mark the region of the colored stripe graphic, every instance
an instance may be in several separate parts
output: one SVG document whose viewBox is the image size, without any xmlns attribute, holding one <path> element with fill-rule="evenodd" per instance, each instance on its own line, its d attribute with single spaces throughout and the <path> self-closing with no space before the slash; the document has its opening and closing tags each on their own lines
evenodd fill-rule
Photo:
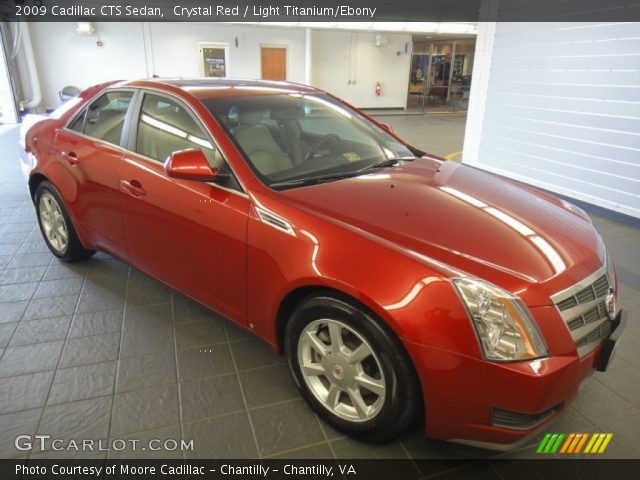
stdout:
<svg viewBox="0 0 640 480">
<path fill-rule="evenodd" d="M 609 433 L 600 433 L 592 435 L 594 438 L 590 441 L 588 447 L 585 451 L 585 453 L 603 453 L 608 445 L 612 438 L 613 434 Z"/>
<path fill-rule="evenodd" d="M 551 434 L 547 433 L 544 437 L 539 446 L 536 452 L 537 453 L 543 453 L 544 450 L 546 445 L 548 442 L 551 436 Z"/>
<path fill-rule="evenodd" d="M 571 454 L 575 452 L 578 445 L 583 439 L 583 435 L 581 434 L 574 434 L 574 439 L 570 446 L 567 453 Z"/>
<path fill-rule="evenodd" d="M 598 452 L 599 454 L 603 453 L 611 440 L 613 436 L 613 434 L 612 433 L 608 433 L 600 448 Z"/>
<path fill-rule="evenodd" d="M 566 435 L 564 433 L 560 433 L 562 434 L 559 434 L 557 439 L 555 443 L 551 449 L 550 453 L 556 453 L 560 447 Z"/>
<path fill-rule="evenodd" d="M 581 450 L 586 441 L 589 436 L 589 434 L 581 434 L 581 438 L 577 446 L 576 447 L 576 451 L 573 453 L 580 453 Z"/>
<path fill-rule="evenodd" d="M 591 449 L 595 443 L 599 435 L 600 434 L 593 434 L 590 439 L 585 449 L 585 453 L 590 453 Z"/>
<path fill-rule="evenodd" d="M 572 433 L 568 434 L 560 433 L 546 433 L 535 452 L 541 454 L 553 454 L 557 453 L 564 454 L 577 454 L 581 453 L 592 454 L 600 454 L 604 452 L 612 439 L 613 433 Z"/>
<path fill-rule="evenodd" d="M 576 435 L 573 433 L 571 433 L 567 438 L 560 451 L 560 453 L 566 453 L 569 446 L 573 441 Z"/>
<path fill-rule="evenodd" d="M 557 452 L 566 436 L 564 433 L 556 433 L 552 434 L 546 434 L 539 446 L 536 453 L 553 454 Z"/>
<path fill-rule="evenodd" d="M 547 443 L 543 452 L 544 454 L 552 453 L 551 450 L 559 434 L 555 433 L 551 435 L 551 437 Z"/>
</svg>

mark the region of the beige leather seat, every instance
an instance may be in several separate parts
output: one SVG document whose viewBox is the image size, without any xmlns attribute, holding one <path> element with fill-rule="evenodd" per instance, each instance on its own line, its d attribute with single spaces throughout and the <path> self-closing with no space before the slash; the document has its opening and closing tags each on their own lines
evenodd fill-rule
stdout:
<svg viewBox="0 0 640 480">
<path fill-rule="evenodd" d="M 275 140 L 268 127 L 259 123 L 264 113 L 260 111 L 258 112 L 239 112 L 240 125 L 233 129 L 233 134 L 243 150 L 260 173 L 267 175 L 292 168 L 292 163 L 284 151 Z"/>
<path fill-rule="evenodd" d="M 90 112 L 85 127 L 85 134 L 91 137 L 99 139 L 116 145 L 120 145 L 120 137 L 124 121 L 124 113 L 119 111 L 114 111 L 102 110 L 98 116 Z"/>
</svg>

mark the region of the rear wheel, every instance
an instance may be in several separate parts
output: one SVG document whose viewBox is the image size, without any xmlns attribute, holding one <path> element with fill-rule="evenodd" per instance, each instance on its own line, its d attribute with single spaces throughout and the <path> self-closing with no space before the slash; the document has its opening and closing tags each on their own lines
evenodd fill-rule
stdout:
<svg viewBox="0 0 640 480">
<path fill-rule="evenodd" d="M 40 230 L 49 249 L 55 256 L 66 262 L 85 260 L 96 252 L 84 248 L 78 237 L 60 196 L 55 188 L 49 181 L 43 181 L 38 186 L 35 193 L 35 203 Z"/>
<path fill-rule="evenodd" d="M 364 309 L 338 299 L 329 297 L 315 297 L 305 300 L 294 312 L 285 330 L 285 345 L 288 362 L 296 383 L 306 400 L 316 412 L 334 427 L 348 434 L 368 441 L 381 442 L 391 440 L 406 428 L 417 412 L 420 404 L 420 395 L 412 364 L 399 341 L 390 330 Z"/>
</svg>

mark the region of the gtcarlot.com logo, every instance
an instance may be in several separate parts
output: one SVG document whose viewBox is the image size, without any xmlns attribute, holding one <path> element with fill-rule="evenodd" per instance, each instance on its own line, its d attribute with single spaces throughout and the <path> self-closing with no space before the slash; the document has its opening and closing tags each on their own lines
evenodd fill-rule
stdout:
<svg viewBox="0 0 640 480">
<path fill-rule="evenodd" d="M 542 440 L 539 445 L 536 452 L 540 454 L 578 454 L 582 453 L 587 454 L 602 454 L 606 449 L 613 436 L 613 433 L 547 433 Z"/>
</svg>

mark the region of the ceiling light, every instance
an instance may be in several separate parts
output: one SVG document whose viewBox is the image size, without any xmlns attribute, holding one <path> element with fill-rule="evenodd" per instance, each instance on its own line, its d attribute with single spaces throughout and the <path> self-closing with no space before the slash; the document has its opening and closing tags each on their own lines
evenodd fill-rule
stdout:
<svg viewBox="0 0 640 480">
<path fill-rule="evenodd" d="M 77 22 L 76 27 L 76 32 L 81 35 L 92 35 L 95 31 L 95 29 L 92 22 Z"/>
</svg>

